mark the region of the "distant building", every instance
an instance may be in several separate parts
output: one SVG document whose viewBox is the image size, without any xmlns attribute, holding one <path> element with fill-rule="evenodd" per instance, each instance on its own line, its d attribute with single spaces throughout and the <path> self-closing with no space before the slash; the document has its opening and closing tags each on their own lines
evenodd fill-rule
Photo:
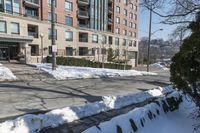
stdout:
<svg viewBox="0 0 200 133">
<path fill-rule="evenodd" d="M 102 49 L 108 49 L 109 47 L 121 54 L 119 59 L 123 60 L 125 51 L 128 51 L 128 56 L 131 61 L 130 63 L 137 66 L 138 48 L 138 8 L 139 4 L 138 0 L 65 0 L 55 0 L 55 9 L 56 29 L 55 33 L 57 50 L 57 56 L 67 56 L 79 58 L 84 58 L 98 61 L 102 61 Z M 41 62 L 42 58 L 41 54 L 45 57 L 51 54 L 52 50 L 51 45 L 51 7 L 51 0 L 0 0 L 0 60 L 5 59 L 16 59 L 25 56 L 26 63 L 34 63 Z"/>
</svg>

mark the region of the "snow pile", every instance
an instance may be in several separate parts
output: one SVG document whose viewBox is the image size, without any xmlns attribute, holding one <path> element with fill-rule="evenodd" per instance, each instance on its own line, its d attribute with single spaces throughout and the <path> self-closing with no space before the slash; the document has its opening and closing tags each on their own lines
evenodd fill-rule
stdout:
<svg viewBox="0 0 200 133">
<path fill-rule="evenodd" d="M 0 124 L 0 133 L 35 133 L 46 127 L 55 127 L 59 126 L 59 125 L 67 122 L 71 122 L 78 119 L 89 116 L 97 114 L 101 112 L 126 106 L 134 103 L 141 102 L 145 101 L 146 99 L 164 95 L 162 94 L 164 93 L 168 93 L 172 91 L 172 87 L 167 87 L 169 88 L 165 90 L 165 88 L 160 88 L 144 92 L 141 92 L 137 94 L 131 94 L 127 96 L 119 96 L 113 97 L 109 96 L 102 98 L 105 100 L 101 101 L 87 104 L 86 105 L 78 106 L 67 107 L 62 109 L 57 109 L 49 112 L 45 114 L 35 115 L 26 115 L 18 118 L 14 120 L 7 121 L 3 123 Z M 130 100 L 129 102 L 127 101 Z"/>
<path fill-rule="evenodd" d="M 194 103 L 191 104 L 191 101 L 188 101 L 185 97 L 179 96 L 181 95 L 177 92 L 173 92 L 175 93 L 171 94 L 165 99 L 152 103 L 140 108 L 137 108 L 133 110 L 126 114 L 118 116 L 112 119 L 111 120 L 92 127 L 84 131 L 83 133 L 109 133 L 107 132 L 116 133 L 130 133 L 134 132 L 141 133 L 190 133 L 194 132 L 194 129 L 193 124 L 198 123 L 198 122 L 193 120 L 193 119 L 188 117 L 196 108 Z M 172 101 L 171 101 L 173 97 L 178 102 L 172 103 Z M 171 106 L 170 108 L 166 108 L 166 106 Z M 198 130 L 197 133 L 199 132 Z"/>
<path fill-rule="evenodd" d="M 163 63 L 159 62 L 157 63 L 152 64 L 149 66 L 152 66 L 158 69 L 164 70 L 168 70 L 170 69 L 166 67 Z"/>
<path fill-rule="evenodd" d="M 0 65 L 0 81 L 4 81 L 9 80 L 9 81 L 12 80 L 16 80 L 16 76 L 11 72 L 11 70 L 5 67 L 1 64 Z"/>
<path fill-rule="evenodd" d="M 51 64 L 37 64 L 36 66 L 40 69 L 41 69 L 47 72 L 55 77 L 56 79 L 60 80 L 69 79 L 67 78 L 77 79 L 94 78 L 111 77 L 126 77 L 130 76 L 147 75 L 156 75 L 156 73 L 146 72 L 142 71 L 130 70 L 122 70 L 110 69 L 94 68 L 84 67 L 66 66 L 58 66 L 56 70 L 54 71 L 52 71 L 52 67 Z"/>
</svg>

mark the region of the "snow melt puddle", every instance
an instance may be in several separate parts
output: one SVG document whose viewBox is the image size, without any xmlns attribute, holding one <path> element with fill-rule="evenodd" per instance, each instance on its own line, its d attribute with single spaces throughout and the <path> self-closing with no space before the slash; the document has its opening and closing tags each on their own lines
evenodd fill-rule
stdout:
<svg viewBox="0 0 200 133">
<path fill-rule="evenodd" d="M 145 75 L 158 75 L 155 73 L 147 72 L 143 71 L 129 70 L 120 70 L 96 68 L 83 67 L 67 66 L 58 66 L 56 70 L 54 71 L 52 71 L 52 68 L 50 64 L 37 64 L 36 66 L 40 69 L 41 69 L 47 72 L 55 77 L 56 79 L 60 80 L 69 79 L 67 78 L 77 79 L 94 78 L 111 77 L 123 77 Z"/>
</svg>

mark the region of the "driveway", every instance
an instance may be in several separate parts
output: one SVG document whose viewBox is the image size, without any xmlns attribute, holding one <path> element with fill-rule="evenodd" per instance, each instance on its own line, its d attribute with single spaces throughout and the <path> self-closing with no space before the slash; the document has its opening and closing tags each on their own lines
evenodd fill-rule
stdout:
<svg viewBox="0 0 200 133">
<path fill-rule="evenodd" d="M 169 79 L 169 72 L 165 71 L 161 72 L 160 71 L 158 76 L 142 76 L 119 78 L 97 79 L 71 80 L 62 81 L 48 80 L 43 81 L 41 80 L 9 82 L 4 82 L 0 83 L 0 108 L 1 106 L 0 115 L 0 120 L 3 121 L 7 119 L 13 119 L 14 117 L 28 113 L 40 113 L 48 111 L 53 109 L 60 108 L 73 105 L 83 104 L 100 100 L 102 96 L 109 95 L 125 95 L 130 93 L 134 93 L 145 90 L 154 88 L 158 86 L 165 86 L 170 84 Z"/>
</svg>

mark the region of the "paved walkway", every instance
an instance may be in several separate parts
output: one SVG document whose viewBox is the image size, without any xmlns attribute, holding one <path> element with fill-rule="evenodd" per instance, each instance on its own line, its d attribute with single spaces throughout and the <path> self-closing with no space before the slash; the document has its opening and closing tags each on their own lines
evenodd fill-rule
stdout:
<svg viewBox="0 0 200 133">
<path fill-rule="evenodd" d="M 14 82 L 0 82 L 0 108 L 1 106 L 0 115 L 0 121 L 4 121 L 4 120 L 13 118 L 19 115 L 22 115 L 28 113 L 39 113 L 54 109 L 73 105 L 84 104 L 88 102 L 92 102 L 100 100 L 102 96 L 109 95 L 125 95 L 130 93 L 134 93 L 148 89 L 154 88 L 158 86 L 165 86 L 169 84 L 169 72 L 163 72 L 158 76 L 141 76 L 131 77 L 104 79 L 95 79 L 73 80 L 60 81 L 52 80 L 33 80 Z"/>
</svg>

